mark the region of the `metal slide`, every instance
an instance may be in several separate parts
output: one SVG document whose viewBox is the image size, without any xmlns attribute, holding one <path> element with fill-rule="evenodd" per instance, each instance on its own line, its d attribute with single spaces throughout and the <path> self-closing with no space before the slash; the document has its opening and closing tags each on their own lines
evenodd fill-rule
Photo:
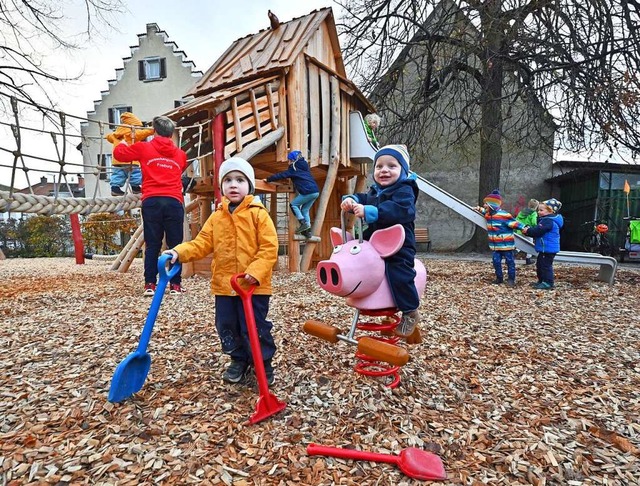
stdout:
<svg viewBox="0 0 640 486">
<path fill-rule="evenodd" d="M 475 224 L 486 230 L 486 222 L 483 216 L 477 212 L 469 205 L 448 193 L 444 191 L 422 177 L 417 176 L 417 183 L 420 190 L 437 201 L 451 209 Z M 617 262 L 615 258 L 594 253 L 560 251 L 556 256 L 555 261 L 587 265 L 599 265 L 600 269 L 598 279 L 613 285 L 617 268 Z M 516 247 L 520 250 L 530 254 L 537 254 L 533 244 L 520 235 L 516 234 Z"/>
<path fill-rule="evenodd" d="M 417 176 L 417 183 L 420 190 L 437 201 L 451 209 L 478 226 L 486 230 L 486 222 L 483 216 L 474 210 L 469 205 L 444 191 L 422 177 Z M 600 269 L 598 279 L 613 285 L 617 268 L 617 262 L 615 258 L 594 253 L 560 251 L 554 261 L 588 265 L 599 265 Z M 350 159 L 363 163 L 372 162 L 376 151 L 369 141 L 364 128 L 364 121 L 359 111 L 353 111 L 349 113 L 350 119 Z M 520 250 L 533 255 L 537 254 L 533 244 L 521 236 L 516 234 L 516 247 Z"/>
<path fill-rule="evenodd" d="M 377 150 L 374 145 L 372 145 L 367 136 L 362 115 L 359 111 L 351 111 L 349 114 L 349 131 L 350 157 L 354 162 L 365 163 L 373 161 L 374 156 Z"/>
</svg>

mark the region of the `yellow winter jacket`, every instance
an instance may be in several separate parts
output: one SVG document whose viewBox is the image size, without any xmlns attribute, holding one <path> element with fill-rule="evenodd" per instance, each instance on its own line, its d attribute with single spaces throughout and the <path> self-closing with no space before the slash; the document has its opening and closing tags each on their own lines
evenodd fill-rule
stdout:
<svg viewBox="0 0 640 486">
<path fill-rule="evenodd" d="M 212 253 L 211 273 L 211 293 L 215 295 L 230 296 L 236 295 L 230 284 L 230 278 L 236 274 L 245 273 L 254 277 L 259 282 L 253 294 L 260 295 L 271 295 L 272 291 L 271 283 L 272 271 L 278 257 L 278 241 L 275 226 L 268 212 L 260 200 L 248 194 L 232 214 L 228 211 L 229 201 L 226 197 L 220 206 L 207 220 L 194 240 L 177 245 L 174 249 L 178 254 L 180 263 L 184 263 L 200 259 Z M 240 280 L 244 287 L 244 281 Z"/>
<path fill-rule="evenodd" d="M 119 126 L 115 131 L 105 136 L 106 140 L 113 144 L 114 149 L 122 140 L 126 141 L 128 145 L 141 141 L 154 134 L 154 130 L 149 128 L 143 129 L 135 129 L 135 136 L 133 128 L 126 126 Z M 122 124 L 142 127 L 143 125 L 139 118 L 129 112 L 122 113 L 120 118 Z M 118 166 L 134 164 L 139 166 L 139 161 L 127 162 L 121 162 L 112 157 L 112 163 L 114 166 Z"/>
</svg>

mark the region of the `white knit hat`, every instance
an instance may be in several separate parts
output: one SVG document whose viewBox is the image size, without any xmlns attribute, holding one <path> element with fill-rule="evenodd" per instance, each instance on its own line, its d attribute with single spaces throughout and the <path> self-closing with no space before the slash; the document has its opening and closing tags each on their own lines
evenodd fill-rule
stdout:
<svg viewBox="0 0 640 486">
<path fill-rule="evenodd" d="M 221 164 L 219 174 L 219 186 L 222 191 L 222 181 L 227 174 L 233 171 L 238 171 L 242 173 L 247 177 L 249 184 L 249 194 L 253 194 L 255 189 L 255 175 L 254 170 L 250 163 L 244 159 L 236 156 L 228 159 Z"/>
</svg>

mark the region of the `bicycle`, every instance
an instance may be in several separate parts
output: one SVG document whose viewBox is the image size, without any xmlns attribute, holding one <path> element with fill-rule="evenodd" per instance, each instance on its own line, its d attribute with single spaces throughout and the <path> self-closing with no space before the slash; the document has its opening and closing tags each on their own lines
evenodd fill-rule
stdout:
<svg viewBox="0 0 640 486">
<path fill-rule="evenodd" d="M 607 234 L 609 230 L 608 225 L 594 221 L 589 221 L 582 224 L 585 225 L 592 225 L 592 232 L 584 237 L 582 243 L 583 249 L 587 252 L 598 253 L 604 256 L 611 256 L 612 250 Z"/>
</svg>

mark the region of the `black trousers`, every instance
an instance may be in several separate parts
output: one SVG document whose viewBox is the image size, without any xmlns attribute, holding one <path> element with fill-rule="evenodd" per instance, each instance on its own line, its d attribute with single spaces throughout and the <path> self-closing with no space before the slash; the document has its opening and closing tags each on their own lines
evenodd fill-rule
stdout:
<svg viewBox="0 0 640 486">
<path fill-rule="evenodd" d="M 554 278 L 553 263 L 556 253 L 538 253 L 536 264 L 536 269 L 537 275 L 539 282 L 546 282 L 553 286 L 554 284 Z"/>
<path fill-rule="evenodd" d="M 241 297 L 235 296 L 223 296 L 215 295 L 215 323 L 224 353 L 230 355 L 232 359 L 249 363 L 253 362 L 250 342 L 244 310 Z M 263 360 L 270 360 L 276 352 L 276 346 L 271 331 L 273 324 L 267 320 L 267 314 L 269 310 L 270 295 L 252 295 L 252 302 L 257 331 Z"/>
<path fill-rule="evenodd" d="M 142 212 L 145 246 L 144 271 L 145 283 L 156 283 L 158 272 L 157 268 L 158 260 L 165 236 L 168 248 L 172 248 L 183 241 L 184 208 L 181 202 L 174 198 L 168 197 L 149 197 L 142 202 Z M 171 279 L 171 283 L 181 284 L 181 276 L 179 272 Z"/>
<path fill-rule="evenodd" d="M 399 252 L 385 259 L 385 269 L 386 275 L 394 301 L 398 309 L 402 312 L 407 312 L 415 310 L 420 306 L 420 299 L 415 284 L 416 271 L 414 267 L 415 253 L 403 247 Z"/>
</svg>

